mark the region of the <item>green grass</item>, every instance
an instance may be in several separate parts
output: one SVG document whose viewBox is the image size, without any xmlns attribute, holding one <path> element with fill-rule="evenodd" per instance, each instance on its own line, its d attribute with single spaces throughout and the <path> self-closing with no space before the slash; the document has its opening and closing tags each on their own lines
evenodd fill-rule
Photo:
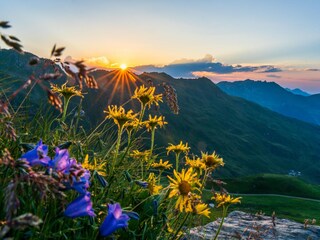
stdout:
<svg viewBox="0 0 320 240">
<path fill-rule="evenodd" d="M 293 199 L 284 197 L 268 196 L 242 196 L 241 204 L 235 205 L 230 207 L 230 211 L 237 210 L 254 213 L 261 211 L 267 215 L 271 216 L 274 210 L 277 217 L 282 218 L 290 219 L 295 221 L 303 223 L 304 219 L 316 219 L 319 225 L 320 217 L 320 202 L 316 202 L 308 200 L 298 199 Z"/>
<path fill-rule="evenodd" d="M 307 198 L 320 199 L 320 186 L 306 183 L 306 182 L 299 178 L 285 175 L 271 174 L 261 174 L 257 175 L 232 179 L 226 179 L 222 180 L 227 183 L 226 188 L 229 192 L 233 193 L 268 194 L 276 194 L 292 196 L 301 197 Z"/>
<path fill-rule="evenodd" d="M 236 210 L 242 211 L 250 213 L 256 213 L 262 211 L 266 215 L 271 216 L 274 211 L 275 211 L 277 218 L 284 218 L 296 221 L 302 223 L 306 219 L 316 219 L 318 225 L 320 220 L 320 202 L 309 200 L 303 199 L 291 198 L 279 196 L 245 196 L 240 194 L 233 197 L 242 197 L 241 204 L 231 205 L 228 212 Z M 214 208 L 212 212 L 211 219 L 207 222 L 214 221 L 216 218 L 221 217 L 221 209 Z M 209 202 L 214 202 L 210 199 L 212 195 L 210 191 L 205 191 L 203 197 L 204 201 Z"/>
<path fill-rule="evenodd" d="M 234 193 L 238 196 L 242 196 L 241 204 L 234 205 L 229 208 L 229 212 L 236 210 L 253 213 L 256 213 L 261 211 L 267 215 L 271 216 L 274 210 L 276 212 L 276 216 L 280 218 L 286 218 L 303 223 L 302 222 L 307 218 L 311 219 L 315 218 L 319 223 L 320 219 L 320 202 L 304 199 L 298 199 L 294 197 L 311 198 L 320 200 L 320 186 L 309 184 L 296 177 L 274 174 L 261 174 L 242 178 L 228 179 L 222 179 L 227 183 L 226 188 L 230 193 Z M 283 196 L 246 196 L 240 194 L 277 194 L 282 195 L 291 196 L 294 198 L 290 198 Z M 204 194 L 204 199 L 209 202 L 212 195 L 210 191 L 206 191 Z M 215 218 L 220 217 L 221 213 L 219 210 L 215 210 L 212 216 L 211 220 L 215 220 Z M 209 189 L 210 185 L 206 187 Z"/>
</svg>

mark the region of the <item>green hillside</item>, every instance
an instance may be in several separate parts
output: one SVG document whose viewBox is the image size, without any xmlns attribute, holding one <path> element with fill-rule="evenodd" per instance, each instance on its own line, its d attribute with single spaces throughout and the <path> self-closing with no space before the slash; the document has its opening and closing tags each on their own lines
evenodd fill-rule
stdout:
<svg viewBox="0 0 320 240">
<path fill-rule="evenodd" d="M 320 219 L 320 214 L 319 210 L 320 206 L 320 202 L 316 202 L 308 200 L 300 199 L 289 199 L 285 197 L 271 196 L 242 196 L 242 203 L 237 205 L 233 205 L 230 209 L 230 211 L 237 210 L 254 213 L 262 212 L 266 215 L 271 216 L 274 211 L 278 218 L 284 218 L 294 220 L 303 223 L 305 219 Z M 317 223 L 318 226 L 318 220 Z"/>
<path fill-rule="evenodd" d="M 284 175 L 268 174 L 260 174 L 258 175 L 245 177 L 232 179 L 223 179 L 223 181 L 227 183 L 226 187 L 229 192 L 239 194 L 275 194 L 293 196 L 299 197 L 316 199 L 320 199 L 320 186 L 318 185 L 309 184 L 302 180 L 296 177 Z"/>
<path fill-rule="evenodd" d="M 117 81 L 116 71 L 110 72 L 100 70 L 94 73 L 101 89 L 96 90 L 86 90 L 86 95 L 83 104 L 83 108 L 86 113 L 86 122 L 95 123 L 101 121 L 104 117 L 103 111 L 108 103 L 118 104 L 127 101 L 130 91 L 132 92 L 136 85 L 151 83 L 158 87 L 159 91 L 163 91 L 160 85 L 164 82 L 174 87 L 178 95 L 180 110 L 179 115 L 173 115 L 164 103 L 159 110 L 153 110 L 154 114 L 164 114 L 170 124 L 163 130 L 157 133 L 158 152 L 164 154 L 164 144 L 168 142 L 175 143 L 181 140 L 187 141 L 192 148 L 194 153 L 198 154 L 202 151 L 211 151 L 216 150 L 224 159 L 226 164 L 224 168 L 215 174 L 219 176 L 231 178 L 262 173 L 269 173 L 286 174 L 292 169 L 301 172 L 301 178 L 318 183 L 320 182 L 320 163 L 318 155 L 320 148 L 320 127 L 316 126 L 283 116 L 248 101 L 235 97 L 230 96 L 221 91 L 218 87 L 207 78 L 191 79 L 175 79 L 164 73 L 146 73 L 139 75 L 130 74 L 137 81 L 133 82 L 129 77 Z M 13 55 L 1 50 L 0 55 L 0 62 L 5 64 L 0 65 L 0 72 L 25 80 L 30 72 L 24 69 L 21 58 L 28 58 L 27 54 L 22 56 L 17 54 Z M 15 72 L 8 66 L 7 62 L 20 65 L 19 71 Z M 133 107 L 131 101 L 124 106 L 128 108 Z M 39 95 L 32 103 L 39 103 Z"/>
<path fill-rule="evenodd" d="M 320 147 L 320 128 L 294 119 L 288 118 L 242 99 L 225 94 L 207 78 L 201 78 L 196 80 L 176 79 L 171 78 L 164 74 L 142 74 L 143 79 L 153 78 L 157 81 L 167 81 L 177 90 L 181 110 L 179 116 L 166 114 L 168 122 L 172 123 L 162 134 L 162 139 L 168 139 L 173 142 L 177 139 L 185 139 L 190 142 L 193 148 L 204 151 L 216 150 L 225 160 L 226 166 L 219 174 L 232 177 L 263 173 L 274 173 L 287 174 L 290 169 L 302 172 L 302 178 L 316 182 L 320 182 L 319 169 L 320 165 L 318 154 Z"/>
</svg>

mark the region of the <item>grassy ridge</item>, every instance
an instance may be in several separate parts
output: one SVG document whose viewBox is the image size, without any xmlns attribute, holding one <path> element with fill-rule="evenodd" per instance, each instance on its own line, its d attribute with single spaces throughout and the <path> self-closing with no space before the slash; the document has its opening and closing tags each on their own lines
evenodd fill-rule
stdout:
<svg viewBox="0 0 320 240">
<path fill-rule="evenodd" d="M 300 179 L 299 178 L 285 175 L 269 174 L 261 174 L 259 175 L 251 176 L 239 178 L 231 179 L 223 179 L 227 184 L 227 189 L 229 192 L 241 194 L 241 193 L 248 194 L 276 194 L 292 196 L 308 198 L 316 199 L 320 199 L 320 186 L 316 185 L 309 184 Z"/>
<path fill-rule="evenodd" d="M 294 197 L 310 198 L 320 200 L 320 186 L 309 184 L 296 177 L 274 174 L 260 174 L 258 175 L 232 179 L 223 179 L 223 181 L 227 183 L 226 188 L 229 192 L 235 193 L 237 197 L 242 196 L 241 204 L 233 205 L 229 208 L 229 212 L 234 210 L 238 210 L 253 213 L 262 212 L 270 216 L 275 210 L 277 218 L 286 218 L 303 223 L 304 219 L 316 219 L 319 225 L 320 217 L 320 202 L 304 199 L 299 199 Z M 243 194 L 276 194 L 289 196 L 293 196 L 292 198 L 277 196 L 254 196 L 242 195 Z M 204 193 L 204 197 L 209 203 L 212 194 L 209 190 Z M 212 216 L 217 217 L 222 214 L 217 209 Z M 212 187 L 208 184 L 207 189 Z"/>
<path fill-rule="evenodd" d="M 284 218 L 303 223 L 305 219 L 316 219 L 319 226 L 320 222 L 320 202 L 318 202 L 311 200 L 292 198 L 277 196 L 247 196 L 239 194 L 234 197 L 242 197 L 241 204 L 231 205 L 227 212 L 231 212 L 237 210 L 247 212 L 255 214 L 256 213 L 261 212 L 270 217 L 274 211 L 276 214 L 277 218 Z M 210 220 L 208 220 L 204 223 L 207 223 L 213 221 L 222 216 L 221 208 L 215 209 L 212 212 Z M 210 198 L 212 197 L 212 193 L 209 191 L 205 191 L 203 194 L 203 199 L 208 202 L 214 202 Z"/>
<path fill-rule="evenodd" d="M 271 216 L 274 210 L 277 217 L 282 218 L 290 219 L 295 221 L 303 223 L 304 219 L 316 219 L 319 226 L 320 218 L 320 202 L 316 202 L 308 200 L 298 199 L 289 199 L 285 197 L 267 196 L 242 196 L 241 204 L 231 206 L 229 211 L 237 210 L 254 213 L 261 211 L 267 215 Z"/>
</svg>

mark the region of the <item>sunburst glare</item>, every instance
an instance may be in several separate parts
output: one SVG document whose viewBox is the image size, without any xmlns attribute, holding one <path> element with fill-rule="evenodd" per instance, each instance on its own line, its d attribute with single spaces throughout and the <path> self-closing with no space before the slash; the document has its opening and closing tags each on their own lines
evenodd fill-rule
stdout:
<svg viewBox="0 0 320 240">
<path fill-rule="evenodd" d="M 121 64 L 120 67 L 122 70 L 126 70 L 127 69 L 127 65 L 125 64 Z"/>
<path fill-rule="evenodd" d="M 139 76 L 133 73 L 125 64 L 121 64 L 118 69 L 116 69 L 100 76 L 97 79 L 98 82 L 101 82 L 100 87 L 101 89 L 105 90 L 110 89 L 111 91 L 110 96 L 109 94 L 108 104 L 111 104 L 113 102 L 116 92 L 119 91 L 119 94 L 116 95 L 116 99 L 118 99 L 121 103 L 126 98 L 124 97 L 128 95 L 132 95 L 132 90 L 136 88 L 137 86 L 136 81 L 143 83 Z M 97 97 L 96 95 L 96 101 L 98 101 L 102 95 L 103 90 Z"/>
</svg>

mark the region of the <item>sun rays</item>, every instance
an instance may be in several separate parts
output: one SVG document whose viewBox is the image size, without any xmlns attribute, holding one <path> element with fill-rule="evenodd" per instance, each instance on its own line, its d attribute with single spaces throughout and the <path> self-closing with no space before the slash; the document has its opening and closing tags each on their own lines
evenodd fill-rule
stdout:
<svg viewBox="0 0 320 240">
<path fill-rule="evenodd" d="M 111 94 L 109 94 L 107 103 L 110 104 L 115 100 L 122 102 L 125 98 L 126 95 L 132 95 L 132 91 L 137 87 L 137 82 L 143 82 L 141 79 L 128 68 L 126 64 L 121 64 L 119 69 L 107 72 L 101 76 L 97 77 L 97 81 L 98 81 L 100 85 L 99 85 L 102 90 L 100 94 L 97 96 L 96 101 L 98 101 L 102 96 L 105 91 L 111 92 Z"/>
</svg>

